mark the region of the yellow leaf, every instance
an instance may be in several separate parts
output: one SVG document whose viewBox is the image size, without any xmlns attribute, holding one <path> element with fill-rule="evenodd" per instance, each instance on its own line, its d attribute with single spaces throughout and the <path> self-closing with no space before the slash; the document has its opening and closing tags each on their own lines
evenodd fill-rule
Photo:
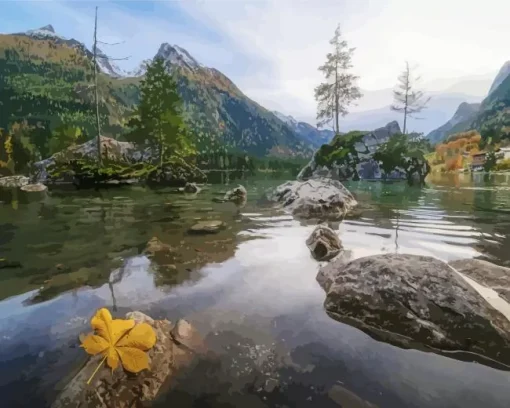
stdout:
<svg viewBox="0 0 510 408">
<path fill-rule="evenodd" d="M 90 334 L 84 338 L 81 345 L 85 350 L 88 354 L 95 355 L 104 351 L 109 347 L 109 343 L 103 338 L 94 334 Z"/>
<path fill-rule="evenodd" d="M 148 323 L 142 323 L 137 325 L 131 330 L 117 343 L 117 347 L 132 347 L 137 348 L 141 350 L 148 350 L 153 347 L 156 342 L 156 337 L 155 333 L 153 329 Z"/>
<path fill-rule="evenodd" d="M 144 369 L 149 369 L 147 354 L 143 351 L 136 348 L 128 347 L 119 347 L 117 350 L 121 360 L 123 366 L 126 370 L 131 372 L 136 373 Z"/>
<path fill-rule="evenodd" d="M 125 369 L 131 372 L 138 372 L 144 369 L 149 368 L 148 363 L 148 358 L 145 352 L 154 346 L 156 339 L 156 335 L 152 327 L 147 322 L 136 325 L 133 319 L 112 319 L 111 313 L 105 308 L 101 308 L 96 313 L 91 320 L 91 325 L 95 332 L 83 338 L 81 345 L 87 353 L 94 355 L 102 353 L 109 367 L 113 370 L 117 368 L 120 361 Z"/>
</svg>

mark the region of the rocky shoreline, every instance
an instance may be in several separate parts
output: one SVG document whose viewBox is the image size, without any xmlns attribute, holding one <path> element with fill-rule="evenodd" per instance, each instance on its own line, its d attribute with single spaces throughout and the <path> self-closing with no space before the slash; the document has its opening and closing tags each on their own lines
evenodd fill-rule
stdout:
<svg viewBox="0 0 510 408">
<path fill-rule="evenodd" d="M 297 219 L 318 224 L 306 242 L 312 257 L 322 263 L 316 278 L 326 294 L 324 307 L 329 316 L 336 320 L 358 328 L 374 338 L 404 348 L 414 348 L 444 354 L 454 358 L 478 362 L 505 370 L 510 370 L 510 281 L 510 269 L 475 259 L 457 260 L 449 264 L 434 258 L 414 255 L 390 254 L 376 255 L 352 260 L 350 251 L 344 248 L 335 229 L 346 216 L 359 212 L 360 208 L 355 198 L 339 181 L 321 177 L 303 181 L 292 181 L 282 184 L 263 198 L 293 215 Z M 496 295 L 488 299 L 485 289 Z"/>
</svg>

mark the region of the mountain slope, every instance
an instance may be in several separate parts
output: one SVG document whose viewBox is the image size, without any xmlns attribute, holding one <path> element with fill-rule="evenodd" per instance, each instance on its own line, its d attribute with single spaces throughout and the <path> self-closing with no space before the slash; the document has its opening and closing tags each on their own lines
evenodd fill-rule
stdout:
<svg viewBox="0 0 510 408">
<path fill-rule="evenodd" d="M 507 75 L 497 87 L 492 90 L 482 103 L 479 111 L 472 123 L 472 128 L 479 130 L 483 134 L 490 130 L 501 132 L 506 135 L 510 134 L 510 75 Z M 500 74 L 505 71 L 505 67 L 510 68 L 510 64 L 506 63 L 500 71 Z M 498 80 L 497 77 L 493 84 L 497 84 Z"/>
<path fill-rule="evenodd" d="M 77 40 L 64 38 L 56 34 L 52 26 L 46 26 L 40 29 L 12 35 L 0 35 L 0 127 L 6 127 L 13 121 L 27 120 L 42 129 L 38 138 L 42 156 L 49 154 L 45 146 L 58 126 L 68 125 L 80 127 L 90 138 L 94 133 L 94 112 L 92 79 L 93 65 L 91 52 Z M 227 149 L 241 151 L 258 156 L 272 155 L 276 156 L 309 157 L 313 152 L 312 146 L 272 113 L 245 96 L 234 83 L 216 69 L 203 66 L 182 48 L 163 43 L 155 56 L 166 60 L 169 70 L 175 73 L 185 110 L 185 118 L 196 137 L 199 149 Z M 102 133 L 106 136 L 122 137 L 126 121 L 140 97 L 138 86 L 144 72 L 145 60 L 133 77 L 123 78 L 117 68 L 105 58 L 97 63 L 101 71 L 98 80 Z"/>
<path fill-rule="evenodd" d="M 450 135 L 455 133 L 464 131 L 469 129 L 479 110 L 481 104 L 475 103 L 470 104 L 463 101 L 459 106 L 451 119 L 443 125 L 431 132 L 426 136 L 433 145 L 444 140 Z"/>
<path fill-rule="evenodd" d="M 499 87 L 502 83 L 510 74 L 510 61 L 506 61 L 499 71 L 492 84 L 489 91 L 489 95 Z"/>
<path fill-rule="evenodd" d="M 274 111 L 275 116 L 276 116 L 290 127 L 304 142 L 309 144 L 315 148 L 318 148 L 324 144 L 328 143 L 332 140 L 334 136 L 334 131 L 325 129 L 321 130 L 305 122 L 301 122 L 297 120 L 291 116 L 287 116 L 277 111 Z"/>
</svg>

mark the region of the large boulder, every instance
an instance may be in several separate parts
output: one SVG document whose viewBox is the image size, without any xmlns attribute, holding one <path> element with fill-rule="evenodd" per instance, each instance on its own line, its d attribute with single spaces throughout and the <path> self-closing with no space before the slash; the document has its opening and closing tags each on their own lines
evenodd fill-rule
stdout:
<svg viewBox="0 0 510 408">
<path fill-rule="evenodd" d="M 499 266 L 483 260 L 473 259 L 464 259 L 462 260 L 456 260 L 449 263 L 455 269 L 473 280 L 479 284 L 495 291 L 501 298 L 510 303 L 510 268 Z"/>
<path fill-rule="evenodd" d="M 150 370 L 144 370 L 137 374 L 132 374 L 125 371 L 120 367 L 112 373 L 111 369 L 103 365 L 94 376 L 91 384 L 87 386 L 87 381 L 102 360 L 100 355 L 92 357 L 88 362 L 71 380 L 66 386 L 53 404 L 52 408 L 80 407 L 121 408 L 145 406 L 155 399 L 161 387 L 177 374 L 179 370 L 190 364 L 198 353 L 205 352 L 205 345 L 201 336 L 190 324 L 184 321 L 180 321 L 174 326 L 167 320 L 155 320 L 139 312 L 127 313 L 126 318 L 133 318 L 137 324 L 143 322 L 150 324 L 155 329 L 157 341 L 155 345 L 148 353 L 150 361 Z M 189 337 L 185 344 L 175 339 L 173 333 L 179 327 L 185 327 Z"/>
<path fill-rule="evenodd" d="M 266 197 L 269 201 L 276 202 L 283 208 L 290 211 L 296 218 L 307 219 L 332 220 L 342 220 L 348 212 L 352 210 L 357 204 L 357 202 L 353 195 L 338 181 L 324 178 L 305 181 L 290 181 L 279 186 L 273 191 L 267 194 Z"/>
<path fill-rule="evenodd" d="M 342 245 L 338 236 L 332 229 L 324 225 L 318 225 L 306 241 L 306 244 L 314 258 L 319 261 L 326 261 L 331 259 L 338 255 L 342 249 Z"/>
<path fill-rule="evenodd" d="M 163 166 L 155 169 L 147 175 L 147 183 L 155 185 L 162 185 L 180 187 L 184 187 L 188 183 L 194 182 L 201 183 L 205 182 L 207 179 L 206 175 L 194 165 L 187 163 L 183 160 L 172 161 L 164 163 Z"/>
<path fill-rule="evenodd" d="M 381 144 L 386 143 L 393 135 L 401 133 L 399 125 L 397 121 L 392 121 L 385 126 L 369 132 L 354 131 L 344 134 L 335 136 L 331 142 L 322 146 L 314 155 L 312 159 L 299 173 L 297 179 L 302 181 L 317 178 L 329 178 L 340 181 L 366 179 L 378 179 L 382 177 L 382 173 L 378 163 L 371 158 Z M 397 175 L 398 178 L 402 178 L 402 175 Z"/>
<path fill-rule="evenodd" d="M 432 350 L 460 359 L 476 360 L 489 365 L 510 368 L 510 320 L 493 307 L 454 269 L 447 264 L 434 258 L 414 255 L 387 254 L 360 258 L 350 262 L 343 259 L 336 260 L 322 268 L 316 278 L 327 293 L 324 307 L 330 317 L 360 329 L 374 338 L 407 348 L 411 347 Z"/>
</svg>

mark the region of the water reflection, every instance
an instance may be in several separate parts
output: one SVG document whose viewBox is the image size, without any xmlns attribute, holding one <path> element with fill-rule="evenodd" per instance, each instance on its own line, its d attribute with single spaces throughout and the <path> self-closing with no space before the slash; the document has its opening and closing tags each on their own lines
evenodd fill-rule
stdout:
<svg viewBox="0 0 510 408">
<path fill-rule="evenodd" d="M 0 390 L 8 404 L 40 406 L 53 398 L 63 375 L 70 375 L 86 357 L 76 346 L 78 333 L 88 330 L 88 319 L 96 307 L 108 306 L 121 315 L 134 308 L 150 313 L 153 317 L 174 320 L 183 316 L 192 321 L 205 336 L 211 353 L 180 377 L 173 392 L 162 396 L 157 406 L 175 405 L 180 407 L 203 406 L 299 406 L 426 407 L 504 407 L 510 406 L 508 373 L 413 350 L 403 350 L 375 341 L 360 331 L 330 319 L 323 311 L 324 293 L 315 280 L 318 264 L 310 258 L 305 242 L 314 225 L 302 225 L 288 216 L 254 205 L 262 190 L 279 181 L 251 183 L 248 204 L 238 217 L 233 206 L 211 202 L 223 187 L 212 187 L 196 196 L 178 195 L 167 189 L 152 191 L 140 187 L 97 192 L 52 191 L 45 201 L 21 203 L 16 212 L 7 204 L 0 207 L 0 256 L 22 266 L 2 269 L 0 291 Z M 356 257 L 387 252 L 429 255 L 448 260 L 481 256 L 501 264 L 509 263 L 510 190 L 504 181 L 457 178 L 431 181 L 426 189 L 410 188 L 403 183 L 353 183 L 349 185 L 364 209 L 358 218 L 346 220 L 337 226 L 343 245 Z M 229 227 L 213 236 L 187 235 L 188 228 L 199 220 L 223 220 Z M 151 259 L 144 254 L 148 241 L 154 237 L 175 250 L 171 258 Z"/>
</svg>

